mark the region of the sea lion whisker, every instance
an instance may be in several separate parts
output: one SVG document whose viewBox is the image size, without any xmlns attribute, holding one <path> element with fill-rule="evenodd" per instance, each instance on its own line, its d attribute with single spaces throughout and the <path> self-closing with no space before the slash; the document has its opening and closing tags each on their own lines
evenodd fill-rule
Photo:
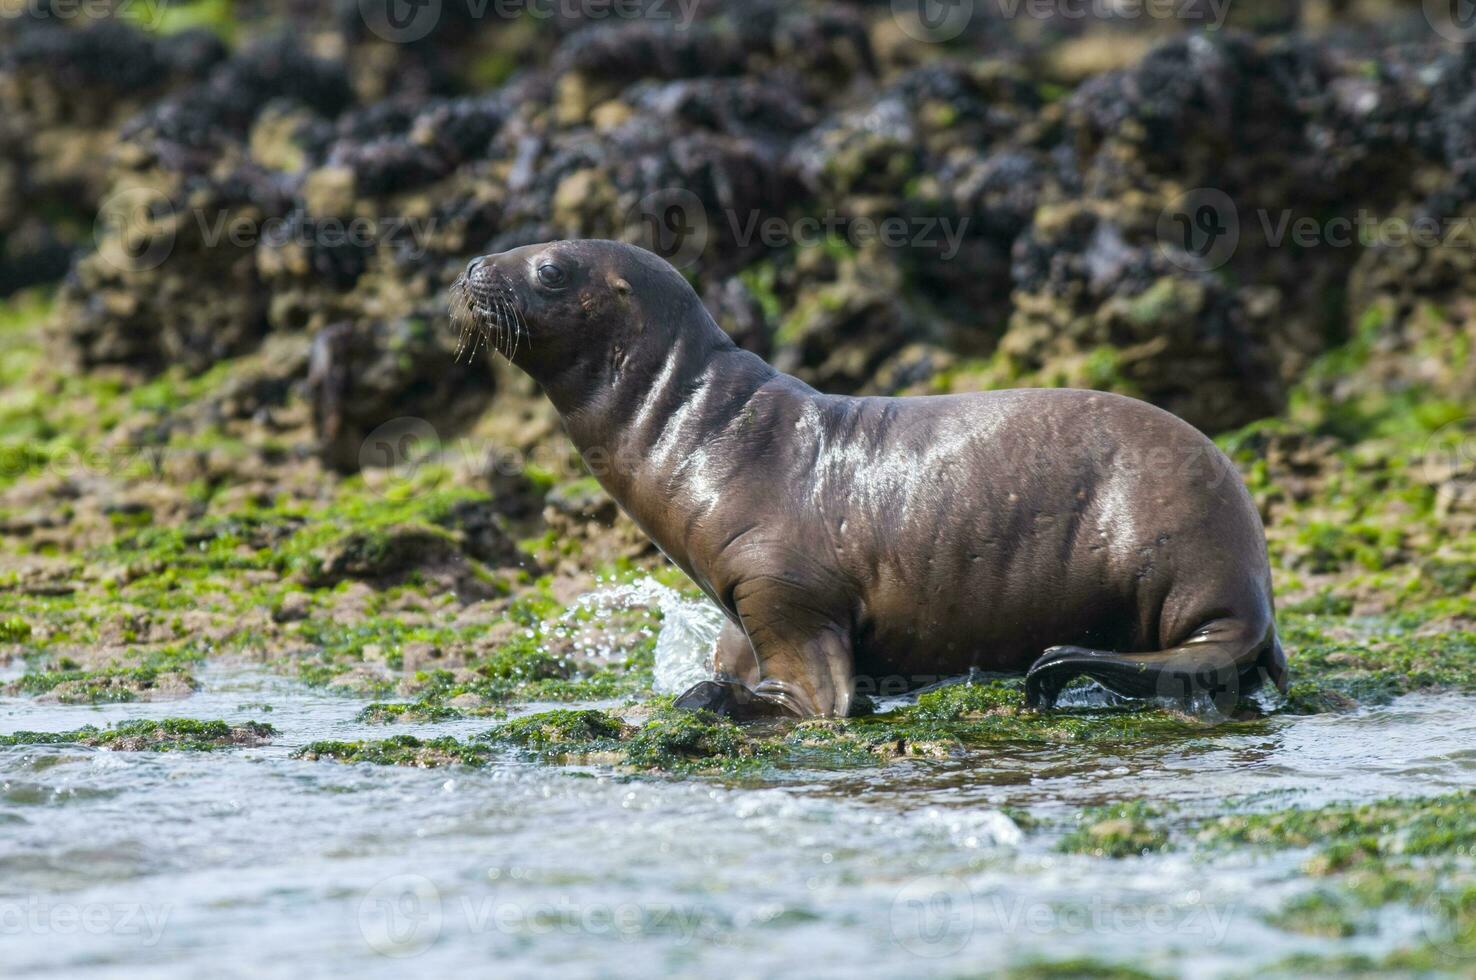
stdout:
<svg viewBox="0 0 1476 980">
<path fill-rule="evenodd" d="M 513 319 L 513 354 L 516 354 L 522 340 L 527 333 L 526 325 L 522 317 L 514 298 L 508 289 L 505 299 Z"/>
<path fill-rule="evenodd" d="M 516 328 L 519 334 L 527 339 L 530 353 L 532 350 L 532 336 L 526 325 L 526 321 L 516 300 L 516 296 L 510 286 L 505 285 L 504 289 L 514 316 Z"/>
<path fill-rule="evenodd" d="M 505 303 L 501 297 L 494 294 L 493 299 L 497 306 L 497 322 L 498 326 L 497 351 L 510 360 L 510 330 Z"/>
<path fill-rule="evenodd" d="M 506 358 L 511 360 L 516 340 L 516 336 L 511 314 L 505 298 L 499 295 L 498 299 L 501 321 L 504 327 L 504 346 L 503 353 Z"/>
<path fill-rule="evenodd" d="M 462 356 L 466 354 L 473 337 L 475 329 L 474 324 L 468 319 L 463 319 L 459 326 L 458 342 L 454 361 L 459 364 Z"/>
<path fill-rule="evenodd" d="M 477 327 L 477 321 L 467 289 L 466 277 L 461 276 L 454 281 L 451 287 L 450 313 L 452 321 L 458 328 L 458 342 L 454 359 L 459 364 L 461 355 L 467 349 L 468 343 Z"/>
<path fill-rule="evenodd" d="M 503 343 L 498 350 L 506 357 L 510 357 L 510 349 L 512 325 L 510 312 L 507 307 L 506 301 L 499 285 L 494 284 L 492 292 L 492 298 L 498 310 L 498 319 L 503 331 L 502 336 Z"/>
</svg>

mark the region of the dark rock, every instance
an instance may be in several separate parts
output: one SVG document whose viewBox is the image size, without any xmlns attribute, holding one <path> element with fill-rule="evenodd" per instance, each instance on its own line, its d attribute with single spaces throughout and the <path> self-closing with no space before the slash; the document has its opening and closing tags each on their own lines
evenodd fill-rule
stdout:
<svg viewBox="0 0 1476 980">
<path fill-rule="evenodd" d="M 476 359 L 464 368 L 455 368 L 451 337 L 418 321 L 403 320 L 392 323 L 335 324 L 319 332 L 313 343 L 307 386 L 321 453 L 325 464 L 341 472 L 358 472 L 367 437 L 382 424 L 398 419 L 423 420 L 443 439 L 483 412 L 494 389 L 491 373 Z"/>
<path fill-rule="evenodd" d="M 519 550 L 507 531 L 505 519 L 502 514 L 500 501 L 468 500 L 456 503 L 438 523 L 442 526 L 459 533 L 462 539 L 462 549 L 469 555 L 490 566 L 513 566 L 530 567 L 531 560 Z"/>
</svg>

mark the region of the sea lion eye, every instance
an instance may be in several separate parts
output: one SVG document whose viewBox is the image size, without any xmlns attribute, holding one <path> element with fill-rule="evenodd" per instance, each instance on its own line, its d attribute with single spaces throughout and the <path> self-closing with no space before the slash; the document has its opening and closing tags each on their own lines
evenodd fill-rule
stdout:
<svg viewBox="0 0 1476 980">
<path fill-rule="evenodd" d="M 537 277 L 542 285 L 551 289 L 559 289 L 566 285 L 567 277 L 564 271 L 556 265 L 546 263 L 539 266 L 537 270 Z"/>
</svg>

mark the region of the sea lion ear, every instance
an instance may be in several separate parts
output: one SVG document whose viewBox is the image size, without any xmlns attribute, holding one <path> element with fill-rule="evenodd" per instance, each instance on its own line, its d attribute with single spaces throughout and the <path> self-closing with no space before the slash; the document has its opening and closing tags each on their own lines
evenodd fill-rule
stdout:
<svg viewBox="0 0 1476 980">
<path fill-rule="evenodd" d="M 611 273 L 608 280 L 610 286 L 621 296 L 628 296 L 632 290 L 630 283 L 625 279 L 617 274 Z"/>
</svg>

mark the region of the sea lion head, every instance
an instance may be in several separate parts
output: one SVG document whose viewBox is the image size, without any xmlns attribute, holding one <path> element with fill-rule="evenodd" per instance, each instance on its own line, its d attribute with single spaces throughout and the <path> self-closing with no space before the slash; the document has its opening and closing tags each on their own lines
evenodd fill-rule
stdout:
<svg viewBox="0 0 1476 980">
<path fill-rule="evenodd" d="M 621 362 L 638 344 L 657 351 L 701 303 L 687 281 L 671 265 L 654 254 L 626 243 L 598 240 L 568 240 L 532 245 L 473 259 L 451 288 L 452 323 L 461 331 L 463 346 L 484 342 L 538 379 L 593 357 Z"/>
</svg>

